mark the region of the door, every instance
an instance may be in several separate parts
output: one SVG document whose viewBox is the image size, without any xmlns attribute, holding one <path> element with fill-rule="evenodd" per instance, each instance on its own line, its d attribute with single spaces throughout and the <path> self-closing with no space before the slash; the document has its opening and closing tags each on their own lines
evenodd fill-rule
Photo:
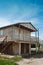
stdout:
<svg viewBox="0 0 43 65">
<path fill-rule="evenodd" d="M 26 54 L 30 53 L 29 52 L 29 44 L 26 44 Z"/>
<path fill-rule="evenodd" d="M 21 54 L 24 54 L 24 45 L 25 44 L 21 43 Z"/>
</svg>

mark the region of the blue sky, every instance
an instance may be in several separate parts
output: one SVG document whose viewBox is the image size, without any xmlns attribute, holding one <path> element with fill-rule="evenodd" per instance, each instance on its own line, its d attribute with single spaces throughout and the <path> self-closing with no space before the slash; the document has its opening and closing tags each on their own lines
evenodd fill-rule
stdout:
<svg viewBox="0 0 43 65">
<path fill-rule="evenodd" d="M 43 0 L 0 0 L 0 26 L 5 26 L 6 25 L 15 23 L 20 22 L 32 22 L 32 23 L 36 28 L 40 28 L 40 38 L 43 39 Z"/>
</svg>

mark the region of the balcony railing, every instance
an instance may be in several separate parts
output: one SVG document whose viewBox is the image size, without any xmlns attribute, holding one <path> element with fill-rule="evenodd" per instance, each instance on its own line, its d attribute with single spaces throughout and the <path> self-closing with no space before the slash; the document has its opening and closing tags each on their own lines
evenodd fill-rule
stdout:
<svg viewBox="0 0 43 65">
<path fill-rule="evenodd" d="M 11 36 L 13 37 L 9 36 L 11 37 L 7 36 L 7 40 L 9 41 L 13 41 L 11 40 L 16 41 L 14 40 L 19 41 L 30 42 L 32 43 L 38 41 L 38 38 L 37 41 L 35 37 L 33 37 L 26 35 L 14 35 L 16 36 Z"/>
<path fill-rule="evenodd" d="M 18 40 L 30 42 L 36 42 L 37 41 L 36 38 L 32 38 L 31 36 L 25 36 L 27 35 L 19 36 L 17 35 L 13 38 L 16 40 Z"/>
</svg>

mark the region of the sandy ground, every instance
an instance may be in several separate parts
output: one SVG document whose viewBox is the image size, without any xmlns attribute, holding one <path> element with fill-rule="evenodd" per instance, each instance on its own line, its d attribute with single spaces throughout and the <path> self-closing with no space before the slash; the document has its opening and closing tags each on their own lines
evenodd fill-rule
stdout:
<svg viewBox="0 0 43 65">
<path fill-rule="evenodd" d="M 32 57 L 27 59 L 25 58 L 23 58 L 20 62 L 16 62 L 20 65 L 43 65 L 43 54 L 38 54 L 40 55 L 36 55 Z"/>
<path fill-rule="evenodd" d="M 13 58 L 15 56 L 9 55 L 1 54 L 0 52 L 0 56 L 9 58 Z"/>
<path fill-rule="evenodd" d="M 21 61 L 17 62 L 19 65 L 43 65 L 43 54 L 37 54 L 35 55 L 34 55 L 30 58 L 23 58 Z M 8 55 L 0 54 L 0 56 L 2 56 L 10 58 L 14 57 L 15 56 Z"/>
</svg>

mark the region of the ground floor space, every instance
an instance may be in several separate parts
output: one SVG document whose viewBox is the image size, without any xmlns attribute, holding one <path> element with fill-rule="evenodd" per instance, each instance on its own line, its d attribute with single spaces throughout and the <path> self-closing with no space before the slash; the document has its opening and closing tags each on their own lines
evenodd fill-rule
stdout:
<svg viewBox="0 0 43 65">
<path fill-rule="evenodd" d="M 0 44 L 0 52 L 7 54 L 16 55 L 22 55 L 20 54 L 25 55 L 31 54 L 31 44 L 27 43 L 8 43 L 4 45 L 2 44 Z M 36 50 L 37 52 L 37 48 L 36 46 Z"/>
</svg>

